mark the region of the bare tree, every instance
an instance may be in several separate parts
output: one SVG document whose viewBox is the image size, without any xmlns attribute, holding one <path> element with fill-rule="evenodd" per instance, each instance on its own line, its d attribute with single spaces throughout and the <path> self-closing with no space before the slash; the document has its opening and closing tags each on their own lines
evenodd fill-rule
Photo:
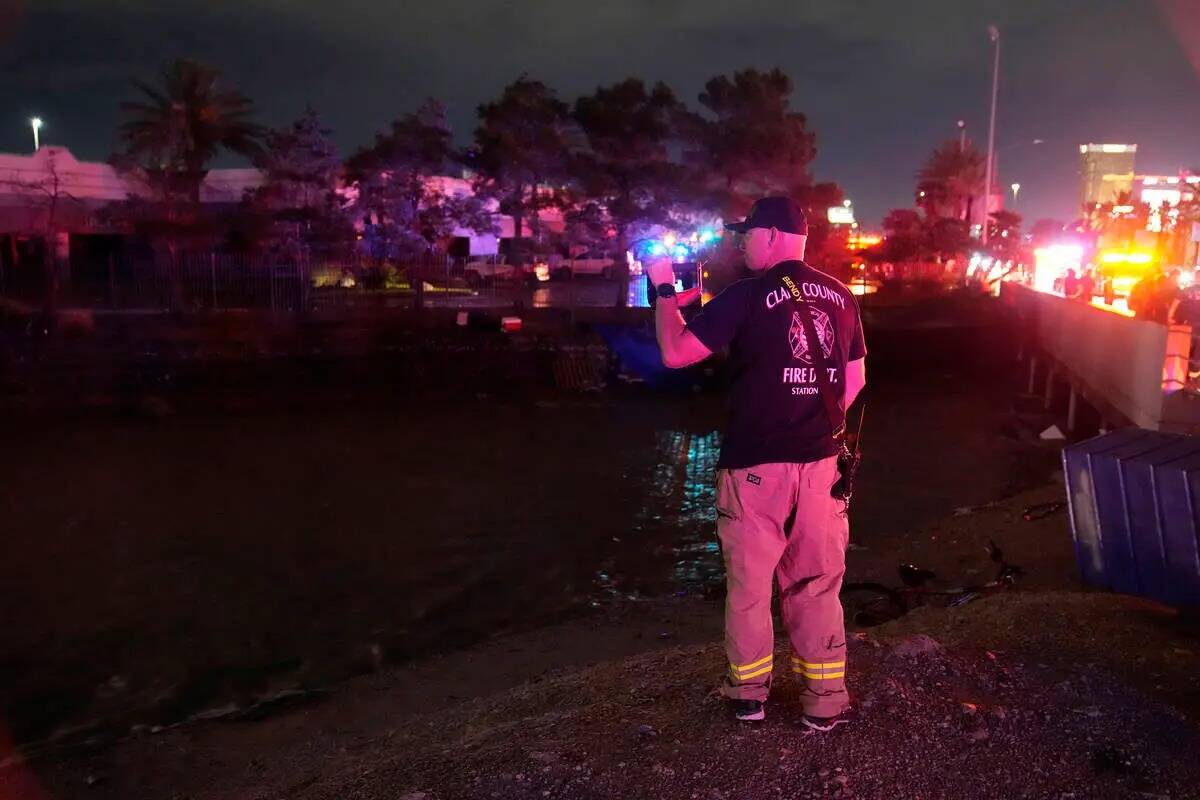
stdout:
<svg viewBox="0 0 1200 800">
<path fill-rule="evenodd" d="M 25 205 L 33 212 L 23 233 L 43 238 L 42 258 L 43 274 L 43 311 L 51 320 L 56 312 L 61 270 L 62 266 L 57 255 L 57 246 L 63 212 L 71 204 L 78 204 L 79 200 L 67 191 L 64 178 L 57 162 L 57 152 L 48 148 L 44 151 L 45 167 L 43 178 L 27 178 L 11 172 L 7 178 L 0 179 L 0 183 L 25 201 Z"/>
</svg>

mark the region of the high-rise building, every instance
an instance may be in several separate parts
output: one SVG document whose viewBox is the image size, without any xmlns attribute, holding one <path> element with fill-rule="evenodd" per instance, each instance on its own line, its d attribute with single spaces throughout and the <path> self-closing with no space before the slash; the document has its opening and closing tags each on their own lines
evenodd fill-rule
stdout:
<svg viewBox="0 0 1200 800">
<path fill-rule="evenodd" d="M 1081 162 L 1081 203 L 1086 206 L 1115 202 L 1121 193 L 1133 191 L 1137 144 L 1100 144 L 1088 143 L 1080 146 Z"/>
</svg>

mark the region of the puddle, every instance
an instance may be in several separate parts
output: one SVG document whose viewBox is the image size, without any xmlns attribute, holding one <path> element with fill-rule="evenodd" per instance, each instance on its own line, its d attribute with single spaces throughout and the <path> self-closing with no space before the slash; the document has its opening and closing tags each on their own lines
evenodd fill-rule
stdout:
<svg viewBox="0 0 1200 800">
<path fill-rule="evenodd" d="M 658 431 L 655 436 L 657 462 L 643 488 L 644 501 L 632 525 L 656 556 L 649 559 L 630 552 L 613 567 L 615 571 L 641 579 L 647 591 L 702 591 L 706 586 L 723 581 L 723 570 L 715 530 L 714 479 L 721 438 L 719 432 L 697 433 L 681 431 Z"/>
</svg>

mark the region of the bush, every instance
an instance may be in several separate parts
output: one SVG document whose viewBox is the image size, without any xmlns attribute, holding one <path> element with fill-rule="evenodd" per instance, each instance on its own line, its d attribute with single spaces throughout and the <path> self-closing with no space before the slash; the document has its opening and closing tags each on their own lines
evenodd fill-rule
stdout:
<svg viewBox="0 0 1200 800">
<path fill-rule="evenodd" d="M 350 268 L 340 264 L 332 263 L 314 265 L 310 275 L 312 288 L 336 288 L 348 284 L 353 286 L 353 272 Z"/>
</svg>

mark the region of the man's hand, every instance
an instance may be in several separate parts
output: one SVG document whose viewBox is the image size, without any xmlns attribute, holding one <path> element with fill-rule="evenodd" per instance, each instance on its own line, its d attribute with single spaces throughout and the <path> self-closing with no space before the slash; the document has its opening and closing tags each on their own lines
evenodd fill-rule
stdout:
<svg viewBox="0 0 1200 800">
<path fill-rule="evenodd" d="M 674 285 L 676 278 L 671 260 L 667 257 L 659 257 L 645 264 L 645 270 L 652 289 L 664 283 Z M 698 301 L 701 296 L 701 291 L 698 287 L 676 293 L 676 299 L 678 307 L 685 307 Z"/>
<path fill-rule="evenodd" d="M 699 300 L 701 293 L 699 287 L 675 294 L 674 302 L 659 300 L 656 304 L 655 318 L 657 338 L 664 365 L 670 368 L 681 368 L 707 358 L 712 352 L 693 334 L 687 330 L 679 308 Z M 645 264 L 645 272 L 653 288 L 665 283 L 674 285 L 675 281 L 674 269 L 670 258 L 657 258 Z"/>
<path fill-rule="evenodd" d="M 645 270 L 649 278 L 652 287 L 656 287 L 665 283 L 674 285 L 675 281 L 675 277 L 673 265 L 670 258 L 664 256 L 653 259 L 646 263 Z"/>
</svg>

